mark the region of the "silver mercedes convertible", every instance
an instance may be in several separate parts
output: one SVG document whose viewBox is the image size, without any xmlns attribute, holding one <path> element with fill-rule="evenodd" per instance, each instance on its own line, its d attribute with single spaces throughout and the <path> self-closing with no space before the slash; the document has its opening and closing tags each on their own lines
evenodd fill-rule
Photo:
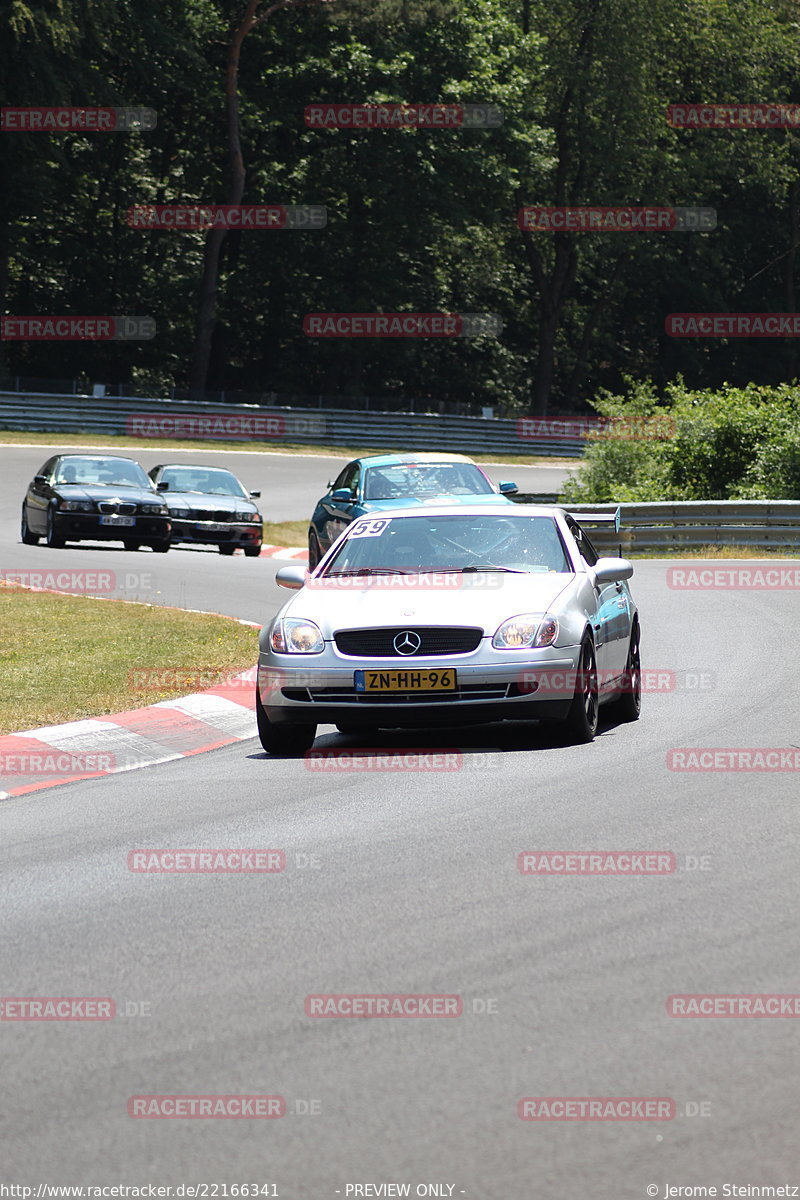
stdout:
<svg viewBox="0 0 800 1200">
<path fill-rule="evenodd" d="M 639 615 L 628 585 L 634 567 L 624 558 L 599 557 L 582 525 L 612 522 L 619 528 L 619 516 L 583 515 L 580 519 L 559 507 L 520 504 L 503 510 L 478 502 L 457 509 L 444 505 L 393 511 L 391 515 L 358 519 L 344 531 L 312 571 L 289 565 L 277 571 L 277 583 L 296 592 L 261 633 L 256 703 L 259 736 L 264 749 L 274 755 L 299 756 L 312 747 L 318 724 L 334 724 L 342 734 L 361 734 L 381 728 L 424 728 L 504 721 L 557 722 L 561 737 L 572 743 L 590 742 L 596 734 L 599 706 L 614 704 L 618 721 L 637 720 L 641 702 Z"/>
</svg>

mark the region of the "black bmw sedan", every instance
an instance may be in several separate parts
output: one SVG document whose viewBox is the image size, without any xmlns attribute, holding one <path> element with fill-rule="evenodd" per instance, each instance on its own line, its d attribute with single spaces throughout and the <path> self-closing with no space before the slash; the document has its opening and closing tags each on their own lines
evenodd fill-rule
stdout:
<svg viewBox="0 0 800 1200">
<path fill-rule="evenodd" d="M 115 456 L 78 454 L 63 454 L 48 459 L 30 483 L 22 506 L 21 539 L 24 544 L 36 544 L 43 535 L 50 547 L 61 547 L 68 541 L 122 540 L 127 550 L 138 550 L 143 544 L 158 552 L 167 552 L 170 546 L 171 524 L 168 508 L 141 466 L 132 459 Z"/>
</svg>

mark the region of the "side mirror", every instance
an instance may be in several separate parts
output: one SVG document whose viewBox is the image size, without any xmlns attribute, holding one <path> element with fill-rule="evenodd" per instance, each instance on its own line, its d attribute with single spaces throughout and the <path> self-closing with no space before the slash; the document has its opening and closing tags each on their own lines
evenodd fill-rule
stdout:
<svg viewBox="0 0 800 1200">
<path fill-rule="evenodd" d="M 593 569 L 597 583 L 617 582 L 631 578 L 634 571 L 632 563 L 626 559 L 614 557 L 600 557 Z"/>
<path fill-rule="evenodd" d="M 169 483 L 166 481 L 159 481 L 156 486 L 158 491 L 161 492 L 169 490 Z"/>
<path fill-rule="evenodd" d="M 518 486 L 513 481 L 501 481 L 499 484 L 499 490 L 501 494 L 508 495 L 514 495 L 519 491 Z"/>
<path fill-rule="evenodd" d="M 36 474 L 33 479 L 33 483 L 39 484 L 43 484 L 47 483 L 47 477 L 42 474 Z"/>
<path fill-rule="evenodd" d="M 261 490 L 254 490 L 249 492 L 250 498 L 261 498 Z"/>
<path fill-rule="evenodd" d="M 275 578 L 277 585 L 292 590 L 299 590 L 304 586 L 306 577 L 306 569 L 298 565 L 291 565 L 280 568 L 277 572 Z"/>
<path fill-rule="evenodd" d="M 349 503 L 354 499 L 353 493 L 347 488 L 337 488 L 330 493 L 330 498 L 335 501 Z"/>
</svg>

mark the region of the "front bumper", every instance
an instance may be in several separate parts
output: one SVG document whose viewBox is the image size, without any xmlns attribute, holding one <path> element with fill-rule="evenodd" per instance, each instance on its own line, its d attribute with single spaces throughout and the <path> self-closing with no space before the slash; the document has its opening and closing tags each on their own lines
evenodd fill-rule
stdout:
<svg viewBox="0 0 800 1200">
<path fill-rule="evenodd" d="M 172 518 L 172 544 L 179 543 L 215 545 L 233 545 L 239 547 L 261 545 L 263 530 L 262 522 L 204 522 L 181 518 Z M 224 529 L 215 529 L 210 526 L 224 524 Z"/>
<path fill-rule="evenodd" d="M 100 525 L 100 514 L 94 513 L 66 512 L 57 511 L 55 515 L 55 529 L 58 534 L 71 541 L 86 540 L 98 541 L 111 540 L 118 541 L 136 540 L 142 542 L 164 541 L 170 536 L 171 522 L 167 516 L 134 514 L 135 524 L 131 526 L 113 525 Z"/>
<path fill-rule="evenodd" d="M 349 723 L 373 726 L 413 727 L 508 720 L 563 719 L 572 703 L 580 647 L 557 647 L 505 655 L 484 645 L 469 656 L 436 656 L 373 660 L 343 658 L 326 647 L 316 663 L 296 661 L 300 656 L 260 652 L 258 679 L 259 698 L 270 721 L 277 724 L 328 724 Z M 370 693 L 356 692 L 353 672 L 360 670 L 456 670 L 458 687 L 455 692 Z"/>
</svg>

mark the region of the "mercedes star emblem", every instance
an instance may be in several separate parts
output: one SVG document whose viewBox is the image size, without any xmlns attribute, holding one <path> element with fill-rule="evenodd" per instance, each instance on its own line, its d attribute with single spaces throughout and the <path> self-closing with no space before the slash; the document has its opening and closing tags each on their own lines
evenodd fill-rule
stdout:
<svg viewBox="0 0 800 1200">
<path fill-rule="evenodd" d="M 393 643 L 394 648 L 398 654 L 409 655 L 416 653 L 419 649 L 421 645 L 421 638 L 417 633 L 407 630 L 395 636 Z"/>
</svg>

